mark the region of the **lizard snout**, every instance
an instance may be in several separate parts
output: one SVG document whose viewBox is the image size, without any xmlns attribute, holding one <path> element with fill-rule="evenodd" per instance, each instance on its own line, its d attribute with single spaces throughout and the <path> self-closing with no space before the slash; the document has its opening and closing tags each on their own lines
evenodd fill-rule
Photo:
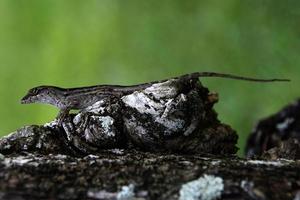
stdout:
<svg viewBox="0 0 300 200">
<path fill-rule="evenodd" d="M 27 104 L 29 102 L 24 98 L 22 98 L 20 102 L 22 103 L 20 104 Z"/>
<path fill-rule="evenodd" d="M 28 94 L 24 96 L 21 100 L 21 104 L 27 104 L 31 103 L 31 95 Z"/>
</svg>

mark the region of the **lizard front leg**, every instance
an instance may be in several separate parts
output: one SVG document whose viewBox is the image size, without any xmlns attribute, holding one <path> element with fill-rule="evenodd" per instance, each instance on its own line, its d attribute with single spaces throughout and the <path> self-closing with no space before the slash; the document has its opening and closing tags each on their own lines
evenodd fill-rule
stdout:
<svg viewBox="0 0 300 200">
<path fill-rule="evenodd" d="M 62 123 L 66 117 L 69 113 L 70 109 L 68 108 L 64 108 L 60 110 L 56 118 L 58 122 L 58 125 L 61 126 L 62 124 Z"/>
</svg>

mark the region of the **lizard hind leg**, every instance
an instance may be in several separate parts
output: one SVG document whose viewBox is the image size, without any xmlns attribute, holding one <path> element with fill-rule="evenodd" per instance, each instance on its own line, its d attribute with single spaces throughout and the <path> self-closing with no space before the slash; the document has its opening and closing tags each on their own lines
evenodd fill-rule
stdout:
<svg viewBox="0 0 300 200">
<path fill-rule="evenodd" d="M 70 109 L 61 109 L 58 114 L 56 118 L 57 121 L 59 126 L 61 126 L 64 120 L 67 116 L 69 113 Z"/>
</svg>

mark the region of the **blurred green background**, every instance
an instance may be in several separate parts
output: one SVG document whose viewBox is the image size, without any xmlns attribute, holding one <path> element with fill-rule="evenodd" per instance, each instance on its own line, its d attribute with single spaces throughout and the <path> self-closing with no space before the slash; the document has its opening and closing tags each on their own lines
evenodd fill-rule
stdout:
<svg viewBox="0 0 300 200">
<path fill-rule="evenodd" d="M 202 79 L 203 83 L 213 91 L 220 93 L 220 101 L 216 106 L 220 119 L 238 131 L 240 137 L 239 146 L 243 148 L 246 138 L 257 120 L 278 111 L 281 107 L 294 100 L 299 96 L 298 87 L 299 83 L 298 74 L 300 70 L 300 1 L 294 0 L 228 0 L 224 1 L 216 0 L 192 0 L 188 1 L 176 0 L 159 1 L 83 0 L 0 0 L 0 126 L 0 135 L 5 135 L 24 125 L 49 122 L 57 115 L 57 109 L 47 105 L 22 105 L 18 102 L 30 87 L 47 84 L 67 87 L 84 86 L 98 84 L 122 84 L 127 85 L 161 79 L 197 71 L 212 71 L 264 78 L 283 77 L 292 79 L 292 83 L 279 83 L 263 84 L 213 78 Z"/>
</svg>

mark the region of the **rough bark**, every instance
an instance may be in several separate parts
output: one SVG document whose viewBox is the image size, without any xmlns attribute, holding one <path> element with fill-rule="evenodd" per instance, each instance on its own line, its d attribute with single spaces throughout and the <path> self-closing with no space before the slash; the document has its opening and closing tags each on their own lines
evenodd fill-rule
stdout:
<svg viewBox="0 0 300 200">
<path fill-rule="evenodd" d="M 101 153 L 96 156 L 90 155 L 82 158 L 78 158 L 62 155 L 41 155 L 33 154 L 2 157 L 0 163 L 0 199 L 122 199 L 119 194 L 123 186 L 132 186 L 135 199 L 179 199 L 180 195 L 193 196 L 193 188 L 194 180 L 202 181 L 206 174 L 215 176 L 205 182 L 207 195 L 203 191 L 203 199 L 213 199 L 217 197 L 224 199 L 295 199 L 299 198 L 300 185 L 299 181 L 300 175 L 299 171 L 300 163 L 296 161 L 282 160 L 277 161 L 245 160 L 234 157 L 226 158 L 203 157 L 195 155 L 180 155 L 121 150 L 116 149 Z M 213 182 L 218 178 L 218 191 L 220 196 L 210 196 L 209 191 L 215 191 L 216 184 Z M 185 186 L 185 192 L 183 185 L 191 181 L 190 186 Z M 134 199 L 132 194 L 129 199 Z"/>
<path fill-rule="evenodd" d="M 261 156 L 272 159 L 281 158 L 296 159 L 300 159 L 300 147 L 299 143 L 300 137 L 300 100 L 298 100 L 286 106 L 282 109 L 276 113 L 266 118 L 259 121 L 253 131 L 250 135 L 247 142 L 246 153 L 247 157 L 257 157 Z"/>
</svg>

